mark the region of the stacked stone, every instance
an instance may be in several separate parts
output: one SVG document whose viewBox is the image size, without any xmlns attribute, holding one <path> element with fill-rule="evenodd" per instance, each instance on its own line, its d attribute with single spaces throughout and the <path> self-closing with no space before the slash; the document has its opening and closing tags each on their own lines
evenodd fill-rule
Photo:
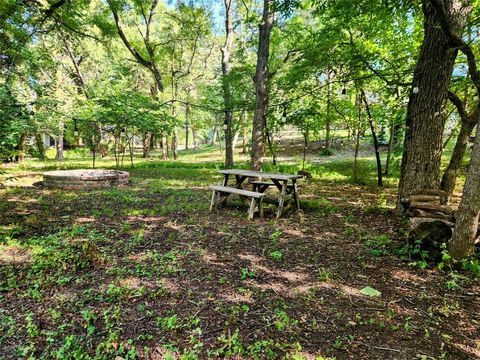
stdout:
<svg viewBox="0 0 480 360">
<path fill-rule="evenodd" d="M 54 171 L 43 173 L 43 186 L 51 188 L 93 188 L 115 186 L 127 184 L 129 179 L 129 173 L 124 171 L 110 170 L 68 170 L 64 171 Z"/>
</svg>

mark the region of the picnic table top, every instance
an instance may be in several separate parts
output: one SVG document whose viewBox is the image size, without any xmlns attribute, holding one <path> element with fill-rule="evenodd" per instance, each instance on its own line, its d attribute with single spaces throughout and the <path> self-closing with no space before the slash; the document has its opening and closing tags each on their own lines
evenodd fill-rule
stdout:
<svg viewBox="0 0 480 360">
<path fill-rule="evenodd" d="M 304 176 L 300 175 L 286 174 L 270 173 L 258 171 L 239 169 L 228 169 L 226 170 L 219 170 L 219 173 L 226 175 L 236 175 L 250 177 L 255 177 L 271 179 L 287 181 L 289 180 L 302 178 Z"/>
</svg>

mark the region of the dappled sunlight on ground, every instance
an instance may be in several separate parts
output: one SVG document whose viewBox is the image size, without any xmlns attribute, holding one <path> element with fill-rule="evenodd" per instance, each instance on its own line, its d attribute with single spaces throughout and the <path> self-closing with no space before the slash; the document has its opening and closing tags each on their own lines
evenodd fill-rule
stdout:
<svg viewBox="0 0 480 360">
<path fill-rule="evenodd" d="M 138 166 L 131 170 L 132 184 L 123 188 L 88 191 L 54 191 L 31 188 L 0 188 L 0 233 L 9 235 L 0 253 L 0 330 L 8 334 L 0 345 L 8 357 L 28 342 L 45 351 L 61 348 L 69 336 L 93 355 L 97 349 L 135 349 L 143 358 L 162 359 L 171 354 L 178 358 L 187 351 L 198 351 L 200 359 L 216 352 L 218 358 L 228 358 L 227 349 L 241 349 L 241 354 L 232 353 L 234 358 L 277 358 L 297 354 L 299 359 L 312 359 L 321 355 L 338 358 L 413 359 L 420 353 L 439 359 L 445 351 L 447 359 L 468 359 L 478 356 L 480 305 L 477 294 L 480 290 L 478 283 L 465 281 L 462 289 L 450 290 L 444 285 L 448 277 L 434 268 L 426 270 L 419 269 L 393 255 L 393 248 L 404 243 L 397 230 L 402 224 L 389 211 L 393 190 L 319 181 L 320 168 L 313 180 L 305 181 L 301 189 L 302 214 L 297 214 L 291 207 L 278 222 L 274 217 L 275 204 L 269 206 L 265 219 L 246 220 L 245 206 L 236 200 L 213 214 L 208 211 L 210 196 L 209 185 L 220 182 L 213 160 L 223 156 L 218 150 L 212 154 L 206 151 L 177 163 L 139 160 Z M 368 285 L 381 292 L 379 297 L 369 297 L 359 292 Z M 386 236 L 388 241 L 380 248 L 368 244 Z M 41 170 L 59 165 L 54 161 L 36 165 Z M 322 176 L 335 173 L 329 164 Z M 342 165 L 337 174 L 345 175 L 348 167 Z M 78 168 L 89 164 L 82 161 L 70 166 Z M 34 337 L 29 335 L 35 325 L 39 329 Z M 99 166 L 113 166 L 106 159 Z"/>
<path fill-rule="evenodd" d="M 17 265 L 25 263 L 29 261 L 31 254 L 31 252 L 27 250 L 17 246 L 0 245 L 0 264 L 17 264 Z"/>
</svg>

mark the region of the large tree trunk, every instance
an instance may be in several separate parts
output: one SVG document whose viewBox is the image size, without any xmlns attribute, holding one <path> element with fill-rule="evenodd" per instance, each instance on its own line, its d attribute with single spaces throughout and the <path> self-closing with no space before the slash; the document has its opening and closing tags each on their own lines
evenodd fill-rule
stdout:
<svg viewBox="0 0 480 360">
<path fill-rule="evenodd" d="M 424 188 L 435 188 L 439 187 L 440 164 L 442 152 L 442 138 L 446 119 L 445 104 L 457 50 L 453 47 L 450 39 L 440 27 L 440 15 L 434 8 L 431 1 L 423 1 L 424 23 L 424 37 L 413 80 L 413 89 L 408 103 L 401 177 L 399 185 L 398 208 L 402 199 L 407 198 L 412 190 Z M 462 0 L 436 0 L 443 3 L 450 24 L 454 30 L 460 30 L 464 27 L 466 18 Z"/>
<path fill-rule="evenodd" d="M 268 106 L 268 97 L 269 93 L 268 88 L 269 76 L 268 67 L 269 55 L 270 37 L 274 22 L 273 0 L 263 0 L 264 5 L 261 24 L 259 26 L 259 42 L 257 56 L 257 61 L 255 79 L 255 89 L 256 97 L 252 133 L 252 149 L 251 166 L 253 170 L 261 170 L 264 153 L 264 130 Z"/>
<path fill-rule="evenodd" d="M 225 135 L 225 167 L 230 169 L 234 165 L 232 140 L 232 122 L 233 118 L 232 105 L 232 95 L 229 82 L 228 75 L 230 72 L 230 58 L 233 45 L 233 38 L 234 34 L 232 14 L 232 10 L 233 0 L 224 0 L 225 10 L 225 25 L 226 35 L 224 47 L 221 49 L 222 57 L 222 78 L 223 92 L 225 111 L 224 125 Z"/>
<path fill-rule="evenodd" d="M 448 252 L 456 259 L 462 259 L 473 254 L 474 248 L 474 243 L 476 238 L 478 226 L 478 217 L 480 210 L 480 176 L 477 174 L 480 174 L 480 136 L 476 136 L 469 169 L 465 184 L 461 201 L 457 212 L 455 216 L 456 220 L 455 228 L 452 239 L 449 244 Z"/>
</svg>

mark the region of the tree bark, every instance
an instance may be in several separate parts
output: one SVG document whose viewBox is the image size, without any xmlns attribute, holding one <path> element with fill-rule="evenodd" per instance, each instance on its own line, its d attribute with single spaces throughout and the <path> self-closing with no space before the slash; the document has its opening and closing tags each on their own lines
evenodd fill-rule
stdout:
<svg viewBox="0 0 480 360">
<path fill-rule="evenodd" d="M 225 27 L 226 35 L 224 47 L 221 49 L 222 57 L 222 81 L 225 112 L 224 124 L 225 136 L 225 168 L 232 168 L 234 164 L 233 154 L 232 123 L 233 119 L 232 104 L 232 95 L 228 77 L 229 72 L 230 74 L 230 58 L 233 45 L 233 38 L 234 34 L 232 14 L 233 12 L 232 6 L 234 2 L 231 0 L 224 0 L 225 10 Z"/>
<path fill-rule="evenodd" d="M 399 186 L 397 206 L 400 209 L 402 199 L 407 198 L 412 190 L 423 188 L 438 188 L 440 175 L 440 164 L 443 144 L 442 139 L 446 120 L 445 105 L 452 72 L 457 52 L 450 39 L 441 28 L 441 16 L 430 0 L 424 0 L 422 9 L 424 14 L 424 37 L 413 80 L 413 90 L 408 103 L 401 176 Z M 466 16 L 466 9 L 463 5 L 463 0 L 437 0 L 444 7 L 449 24 L 456 30 L 460 30 L 465 26 Z"/>
<path fill-rule="evenodd" d="M 268 86 L 269 78 L 268 66 L 270 41 L 271 32 L 274 22 L 273 0 L 263 0 L 264 7 L 263 8 L 262 20 L 259 26 L 259 42 L 257 56 L 257 60 L 255 80 L 255 91 L 256 97 L 252 133 L 252 149 L 251 166 L 253 170 L 261 170 L 263 161 L 264 151 L 264 126 L 265 128 L 269 96 Z"/>
<path fill-rule="evenodd" d="M 463 194 L 456 216 L 455 230 L 451 241 L 450 241 L 448 249 L 453 258 L 460 260 L 473 254 L 475 241 L 478 227 L 478 218 L 480 210 L 480 176 L 477 175 L 480 174 L 480 136 L 476 136 L 471 159 L 469 170 L 463 192 Z"/>
</svg>

